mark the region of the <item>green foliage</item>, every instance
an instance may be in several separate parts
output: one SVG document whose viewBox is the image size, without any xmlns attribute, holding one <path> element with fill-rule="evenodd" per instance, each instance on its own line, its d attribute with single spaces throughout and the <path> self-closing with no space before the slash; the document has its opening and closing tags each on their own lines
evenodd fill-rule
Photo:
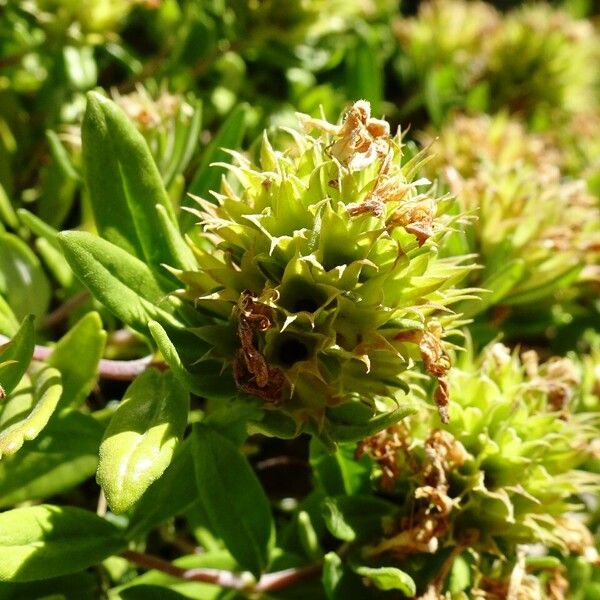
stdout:
<svg viewBox="0 0 600 600">
<path fill-rule="evenodd" d="M 0 544 L 1 567 L 0 572 L 0 580 L 20 582 L 39 580 L 77 572 L 101 560 L 122 548 L 126 545 L 117 528 L 88 511 L 71 507 L 60 507 L 49 505 L 40 505 L 35 507 L 19 508 L 0 514 L 1 531 Z"/>
<path fill-rule="evenodd" d="M 215 431 L 204 427 L 200 427 L 196 430 L 194 438 L 195 470 L 199 499 L 208 517 L 210 523 L 242 568 L 250 571 L 257 576 L 268 566 L 269 553 L 272 548 L 274 540 L 274 527 L 268 500 L 257 479 L 246 460 L 229 440 Z"/>
<path fill-rule="evenodd" d="M 188 396 L 170 373 L 161 374 L 154 370 L 148 370 L 137 378 L 125 392 L 123 399 L 113 415 L 106 429 L 100 449 L 97 479 L 105 494 L 110 508 L 117 514 L 125 511 L 132 507 L 152 482 L 160 476 L 171 461 L 175 447 L 181 438 L 187 422 Z"/>
</svg>

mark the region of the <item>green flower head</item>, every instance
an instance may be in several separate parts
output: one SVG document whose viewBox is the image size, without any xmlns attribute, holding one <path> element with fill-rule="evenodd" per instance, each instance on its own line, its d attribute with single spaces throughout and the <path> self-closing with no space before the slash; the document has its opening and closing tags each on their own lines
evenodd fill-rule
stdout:
<svg viewBox="0 0 600 600">
<path fill-rule="evenodd" d="M 480 574 L 497 577 L 510 572 L 519 560 L 519 545 L 538 543 L 550 550 L 581 555 L 592 562 L 598 559 L 590 533 L 574 513 L 582 508 L 581 495 L 596 490 L 600 481 L 597 475 L 580 469 L 595 451 L 594 439 L 597 434 L 598 415 L 594 413 L 572 413 L 581 384 L 579 371 L 570 359 L 554 359 L 541 364 L 535 351 L 525 352 L 520 356 L 498 342 L 485 349 L 477 360 L 467 350 L 449 376 L 451 420 L 441 427 L 437 416 L 425 417 L 424 411 L 361 443 L 358 455 L 367 454 L 375 460 L 374 478 L 379 487 L 400 505 L 400 516 L 391 524 L 385 537 L 367 548 L 366 554 L 373 558 L 389 553 L 398 557 L 427 553 L 433 554 L 453 548 L 450 561 L 467 550 L 477 559 Z"/>
<path fill-rule="evenodd" d="M 215 347 L 209 355 L 231 367 L 239 389 L 294 417 L 298 423 L 312 421 L 322 427 L 324 419 L 350 403 L 362 415 L 391 411 L 407 390 L 403 373 L 423 359 L 426 369 L 442 382 L 438 398 L 443 413 L 446 401 L 444 377 L 449 366 L 444 337 L 453 330 L 458 318 L 445 307 L 470 294 L 453 286 L 469 271 L 469 256 L 441 258 L 451 221 L 449 199 L 434 197 L 428 180 L 413 180 L 421 159 L 403 160 L 401 135 L 391 136 L 388 123 L 371 117 L 369 103 L 360 100 L 351 107 L 340 126 L 299 114 L 307 134 L 289 130 L 293 144 L 283 152 L 275 151 L 265 136 L 262 142 L 258 167 L 241 154 L 233 154 L 238 165 L 229 167 L 233 180 L 224 180 L 216 204 L 200 199 L 202 230 L 195 233 L 195 249 L 199 270 L 177 273 L 186 286 L 185 295 L 213 321 L 196 332 Z"/>
</svg>

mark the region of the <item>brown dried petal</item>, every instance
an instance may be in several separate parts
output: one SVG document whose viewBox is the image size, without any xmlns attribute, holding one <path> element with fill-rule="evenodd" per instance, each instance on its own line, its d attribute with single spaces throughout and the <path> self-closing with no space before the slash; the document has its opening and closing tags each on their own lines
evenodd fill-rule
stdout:
<svg viewBox="0 0 600 600">
<path fill-rule="evenodd" d="M 400 207 L 394 214 L 388 223 L 388 227 L 400 226 L 406 228 L 404 229 L 415 236 L 420 247 L 434 234 L 433 225 L 436 210 L 435 203 L 430 198 L 416 204 Z"/>
<path fill-rule="evenodd" d="M 438 385 L 434 394 L 434 398 L 438 411 L 442 423 L 447 424 L 449 421 L 449 414 L 448 410 L 449 400 L 449 386 L 445 377 L 438 378 Z"/>
<path fill-rule="evenodd" d="M 282 371 L 276 368 L 267 368 L 266 377 L 266 382 L 263 380 L 264 385 L 259 386 L 254 374 L 247 369 L 246 359 L 240 349 L 234 363 L 234 377 L 239 388 L 246 393 L 262 398 L 268 402 L 276 403 L 280 401 L 286 381 L 285 376 Z"/>
<path fill-rule="evenodd" d="M 238 326 L 237 331 L 241 346 L 234 361 L 234 376 L 238 387 L 247 393 L 261 397 L 267 401 L 274 402 L 280 400 L 285 382 L 285 377 L 282 371 L 276 368 L 270 368 L 263 354 L 256 348 L 254 338 L 255 332 L 263 332 L 271 326 L 272 318 L 272 309 L 263 303 L 257 302 L 257 298 L 250 291 L 246 290 L 241 294 L 240 299 L 234 310 L 238 320 Z"/>
</svg>

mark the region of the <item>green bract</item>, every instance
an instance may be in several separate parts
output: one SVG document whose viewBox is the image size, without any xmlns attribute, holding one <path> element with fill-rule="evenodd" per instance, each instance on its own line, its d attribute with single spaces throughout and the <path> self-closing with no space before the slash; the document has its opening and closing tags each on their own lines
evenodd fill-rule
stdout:
<svg viewBox="0 0 600 600">
<path fill-rule="evenodd" d="M 175 272 L 187 286 L 184 294 L 199 310 L 213 317 L 213 323 L 194 331 L 213 346 L 206 358 L 217 358 L 230 365 L 239 389 L 294 417 L 299 424 L 313 420 L 321 429 L 324 417 L 336 414 L 351 418 L 395 409 L 407 388 L 402 373 L 422 358 L 428 371 L 442 380 L 449 366 L 442 337 L 451 331 L 457 316 L 440 310 L 470 293 L 453 287 L 468 271 L 469 256 L 441 257 L 452 219 L 447 215 L 451 201 L 435 197 L 427 180 L 413 180 L 420 160 L 403 161 L 400 136 L 390 137 L 388 123 L 371 118 L 369 104 L 361 100 L 351 108 L 340 126 L 300 116 L 307 130 L 320 132 L 317 136 L 292 132 L 293 145 L 283 152 L 275 151 L 264 137 L 257 167 L 241 154 L 233 154 L 238 165 L 229 167 L 236 183 L 223 182 L 216 204 L 200 200 L 204 234 L 196 234 L 194 250 L 199 270 Z M 443 416 L 446 399 L 443 388 L 437 396 Z M 345 412 L 348 401 L 355 407 Z"/>
</svg>

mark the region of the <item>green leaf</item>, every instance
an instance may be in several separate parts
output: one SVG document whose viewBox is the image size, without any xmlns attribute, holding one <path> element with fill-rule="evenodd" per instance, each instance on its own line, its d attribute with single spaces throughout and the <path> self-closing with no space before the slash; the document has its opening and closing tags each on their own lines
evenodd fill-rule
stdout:
<svg viewBox="0 0 600 600">
<path fill-rule="evenodd" d="M 416 585 L 412 578 L 406 573 L 397 568 L 391 567 L 384 567 L 374 568 L 363 566 L 359 566 L 354 569 L 356 573 L 369 579 L 378 589 L 386 591 L 389 590 L 398 590 L 408 597 L 413 597 L 416 593 Z"/>
<path fill-rule="evenodd" d="M 92 416 L 77 412 L 69 412 L 52 419 L 40 435 L 30 443 L 25 445 L 16 455 L 5 457 L 0 463 L 0 507 L 7 507 L 21 502 L 46 498 L 68 490 L 93 475 L 97 468 L 99 446 L 103 433 L 103 428 Z"/>
<path fill-rule="evenodd" d="M 393 514 L 396 509 L 395 505 L 384 500 L 370 496 L 354 495 L 325 498 L 323 505 L 323 516 L 327 527 L 331 534 L 342 541 L 353 541 L 357 539 L 376 536 L 383 533 L 383 519 Z"/>
<path fill-rule="evenodd" d="M 325 502 L 323 512 L 324 519 L 328 529 L 333 536 L 344 541 L 354 541 L 356 538 L 356 533 L 352 527 L 347 523 L 337 505 L 328 498 Z"/>
<path fill-rule="evenodd" d="M 49 283 L 38 259 L 28 246 L 20 239 L 11 233 L 0 234 L 0 292 L 5 298 L 18 319 L 22 319 L 30 313 L 40 317 L 45 314 L 49 305 L 51 294 Z"/>
<path fill-rule="evenodd" d="M 379 40 L 368 40 L 374 37 L 368 29 L 363 36 L 359 37 L 356 47 L 350 51 L 348 58 L 348 74 L 347 81 L 351 92 L 350 97 L 357 98 L 364 98 L 370 102 L 373 116 L 379 116 L 380 107 L 383 95 L 383 73 L 378 51 L 380 47 Z"/>
<path fill-rule="evenodd" d="M 0 457 L 13 454 L 19 450 L 25 441 L 35 439 L 48 422 L 58 404 L 62 391 L 60 372 L 48 366 L 36 374 L 32 392 L 26 388 L 20 387 L 16 388 L 5 403 L 0 406 Z"/>
<path fill-rule="evenodd" d="M 323 552 L 319 543 L 318 536 L 312 523 L 309 513 L 305 511 L 300 511 L 297 517 L 297 521 L 299 538 L 306 556 L 312 560 L 320 560 L 323 556 Z"/>
<path fill-rule="evenodd" d="M 60 576 L 80 571 L 123 549 L 126 543 L 116 527 L 92 513 L 78 508 L 46 505 L 32 507 L 20 508 L 5 512 L 0 514 L 0 581 L 25 582 Z"/>
<path fill-rule="evenodd" d="M 26 226 L 35 236 L 41 237 L 47 239 L 52 245 L 58 249 L 60 249 L 60 245 L 58 241 L 58 231 L 53 227 L 49 225 L 44 221 L 26 209 L 18 209 L 17 213 L 22 224 Z"/>
<path fill-rule="evenodd" d="M 522 288 L 506 296 L 503 300 L 504 303 L 510 305 L 517 305 L 531 303 L 548 297 L 552 297 L 557 289 L 563 287 L 567 287 L 576 281 L 583 267 L 582 264 L 577 264 L 561 272 L 537 285 L 529 285 L 525 284 Z"/>
<path fill-rule="evenodd" d="M 194 475 L 194 465 L 191 450 L 191 442 L 189 437 L 177 447 L 171 463 L 159 479 L 152 483 L 135 506 L 130 517 L 127 533 L 129 539 L 140 536 L 173 516 L 181 514 L 194 503 L 197 497 L 197 489 Z"/>
<path fill-rule="evenodd" d="M 274 525 L 268 500 L 257 478 L 247 460 L 236 446 L 225 437 L 207 427 L 199 426 L 195 431 L 194 441 L 195 445 L 194 454 L 196 475 L 199 497 L 210 520 L 217 533 L 223 540 L 227 548 L 240 564 L 243 569 L 247 569 L 257 576 L 266 568 L 270 551 L 274 542 Z"/>
<path fill-rule="evenodd" d="M 61 372 L 62 377 L 63 393 L 58 407 L 77 407 L 84 401 L 93 388 L 97 379 L 97 373 L 99 362 L 102 356 L 106 339 L 106 333 L 102 328 L 102 321 L 97 312 L 90 312 L 74 325 L 64 337 L 55 345 L 51 354 L 46 361 L 48 365 L 53 366 Z"/>
<path fill-rule="evenodd" d="M 96 298 L 125 323 L 141 333 L 146 334 L 148 321 L 155 320 L 177 327 L 180 323 L 172 316 L 173 304 L 144 263 L 118 247 L 89 233 L 72 231 L 60 233 L 59 237 L 67 260 L 78 277 L 88 288 Z"/>
<path fill-rule="evenodd" d="M 334 552 L 329 552 L 324 556 L 323 564 L 322 581 L 328 600 L 335 600 L 336 596 L 336 589 L 343 577 L 343 568 L 341 558 Z"/>
<path fill-rule="evenodd" d="M 357 493 L 368 482 L 370 475 L 370 468 L 364 464 L 354 459 L 354 444 L 339 445 L 334 452 L 329 452 L 320 440 L 313 437 L 310 442 L 309 451 L 309 458 L 316 484 L 329 496 L 350 495 Z"/>
<path fill-rule="evenodd" d="M 101 597 L 101 593 L 97 576 L 89 572 L 82 572 L 60 577 L 53 577 L 38 581 L 23 583 L 0 583 L 0 600 L 22 600 L 26 599 L 47 600 L 96 600 Z"/>
<path fill-rule="evenodd" d="M 14 313 L 4 298 L 0 294 L 0 335 L 5 335 L 11 337 L 15 335 L 19 328 L 19 322 L 14 314 Z"/>
<path fill-rule="evenodd" d="M 214 533 L 212 526 L 201 502 L 196 500 L 185 512 L 185 518 L 190 531 L 197 542 L 206 552 L 218 551 L 223 549 L 223 543 Z"/>
<path fill-rule="evenodd" d="M 159 323 L 152 321 L 148 323 L 148 328 L 161 353 L 175 376 L 184 386 L 200 397 L 224 400 L 234 397 L 237 392 L 233 378 L 220 372 L 220 367 L 213 361 L 205 361 L 197 362 L 198 358 L 205 352 L 206 347 L 204 342 L 198 338 L 195 344 L 194 355 L 195 364 L 192 372 L 184 365 L 176 347 L 165 330 Z"/>
<path fill-rule="evenodd" d="M 194 99 L 191 103 L 193 110 L 192 118 L 187 123 L 187 116 L 184 117 L 185 121 L 178 121 L 176 132 L 177 134 L 173 150 L 171 154 L 170 161 L 164 172 L 163 176 L 165 187 L 169 188 L 174 178 L 185 170 L 195 151 L 199 144 L 199 137 L 201 132 L 202 122 L 202 102 Z"/>
<path fill-rule="evenodd" d="M 83 289 L 80 283 L 75 277 L 61 250 L 57 250 L 46 238 L 37 238 L 34 243 L 36 251 L 44 263 L 50 273 L 57 283 L 67 291 Z"/>
<path fill-rule="evenodd" d="M 256 433 L 267 436 L 282 439 L 291 439 L 295 438 L 299 435 L 298 426 L 294 419 L 284 414 L 275 411 L 265 410 L 260 421 L 250 421 L 248 424 L 248 432 L 251 436 Z"/>
<path fill-rule="evenodd" d="M 189 596 L 181 594 L 176 591 L 164 586 L 147 584 L 143 584 L 124 588 L 116 594 L 111 594 L 109 599 L 114 600 L 118 599 L 127 600 L 187 600 Z"/>
<path fill-rule="evenodd" d="M 202 160 L 189 188 L 189 193 L 203 198 L 209 198 L 209 191 L 219 191 L 221 177 L 225 171 L 223 167 L 210 166 L 215 163 L 229 162 L 231 157 L 222 149 L 237 149 L 241 143 L 245 132 L 247 114 L 250 107 L 246 104 L 239 104 L 232 111 L 208 146 L 203 153 Z M 193 222 L 193 218 L 188 213 L 182 213 L 182 230 L 186 232 Z"/>
<path fill-rule="evenodd" d="M 188 389 L 199 395 L 203 395 L 203 390 L 197 384 L 191 373 L 184 366 L 174 345 L 169 338 L 164 328 L 157 321 L 149 321 L 148 328 L 152 337 L 156 343 L 160 352 L 172 371 L 176 378 Z"/>
<path fill-rule="evenodd" d="M 463 556 L 459 556 L 453 561 L 448 580 L 448 591 L 454 594 L 466 590 L 471 584 L 471 569 L 467 560 Z"/>
<path fill-rule="evenodd" d="M 156 206 L 161 205 L 174 221 L 174 212 L 157 167 L 142 135 L 117 105 L 98 93 L 90 92 L 82 127 L 82 149 L 85 177 L 99 234 L 106 239 L 139 258 L 143 257 L 154 270 L 160 271 L 162 263 L 175 265 L 175 259 L 167 242 L 159 232 L 163 230 Z"/>
<path fill-rule="evenodd" d="M 70 267 L 63 255 L 58 238 L 58 231 L 42 219 L 25 209 L 19 209 L 17 212 L 21 221 L 37 238 L 34 243 L 38 253 L 44 261 L 51 274 L 58 282 L 63 287 L 67 289 L 72 288 L 74 277 Z"/>
<path fill-rule="evenodd" d="M 129 387 L 108 426 L 101 444 L 97 480 L 103 489 L 110 507 L 116 513 L 122 513 L 135 504 L 150 485 L 161 476 L 171 461 L 175 448 L 182 437 L 186 426 L 189 407 L 189 396 L 170 372 L 162 373 L 154 369 L 149 369 L 141 374 Z"/>
<path fill-rule="evenodd" d="M 61 141 L 58 135 L 55 131 L 49 130 L 46 133 L 46 137 L 52 157 L 65 177 L 78 182 L 82 179 L 74 166 L 71 160 L 69 153 Z"/>
<path fill-rule="evenodd" d="M 31 315 L 24 319 L 19 329 L 12 339 L 6 344 L 0 347 L 0 382 L 7 396 L 16 387 L 29 367 L 33 355 L 35 338 L 34 327 L 34 317 Z"/>
<path fill-rule="evenodd" d="M 487 278 L 483 282 L 480 287 L 489 292 L 482 294 L 481 299 L 469 300 L 462 303 L 456 311 L 462 313 L 466 317 L 471 317 L 502 301 L 502 300 L 518 283 L 521 279 L 523 275 L 525 267 L 525 262 L 521 259 L 514 259 L 501 266 Z"/>
<path fill-rule="evenodd" d="M 182 235 L 175 223 L 174 223 L 164 207 L 157 205 L 157 212 L 161 228 L 158 233 L 165 241 L 169 248 L 173 262 L 169 265 L 180 269 L 193 271 L 198 269 L 198 265 L 191 249 L 184 240 Z"/>
<path fill-rule="evenodd" d="M 0 223 L 4 222 L 9 226 L 14 229 L 18 228 L 18 219 L 11 202 L 4 188 L 0 182 Z"/>
<path fill-rule="evenodd" d="M 76 90 L 85 90 L 91 88 L 96 84 L 97 76 L 97 70 L 93 47 L 88 45 L 79 47 L 71 46 L 65 46 L 63 49 L 63 57 L 65 72 L 70 83 Z"/>
</svg>

